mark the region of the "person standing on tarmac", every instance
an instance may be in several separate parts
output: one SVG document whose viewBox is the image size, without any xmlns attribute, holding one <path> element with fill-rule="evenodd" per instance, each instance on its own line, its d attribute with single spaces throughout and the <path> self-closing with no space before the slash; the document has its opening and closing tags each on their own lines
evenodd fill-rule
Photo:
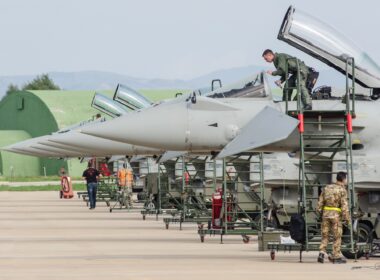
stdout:
<svg viewBox="0 0 380 280">
<path fill-rule="evenodd" d="M 92 210 L 95 209 L 96 205 L 96 199 L 98 180 L 99 180 L 100 172 L 96 169 L 92 167 L 92 161 L 88 162 L 88 167 L 83 173 L 82 177 L 86 180 L 87 186 L 88 195 L 90 204 L 90 208 L 88 209 Z"/>
<path fill-rule="evenodd" d="M 324 257 L 327 253 L 326 250 L 329 240 L 330 231 L 333 237 L 333 250 L 331 259 L 329 258 L 333 263 L 337 264 L 346 263 L 346 259 L 342 257 L 341 249 L 342 227 L 342 221 L 343 221 L 350 225 L 351 222 L 348 205 L 348 201 L 346 188 L 347 180 L 347 176 L 345 172 L 338 172 L 335 184 L 327 185 L 321 193 L 319 198 L 317 210 L 322 216 L 322 222 L 321 226 L 322 238 L 320 246 L 320 252 L 318 258 L 318 262 L 323 263 L 324 261 Z"/>
<path fill-rule="evenodd" d="M 119 190 L 124 192 L 123 193 L 123 199 L 125 204 L 129 206 L 132 206 L 132 192 L 133 174 L 131 168 L 127 168 L 127 164 L 125 163 L 124 162 L 123 166 L 117 173 L 119 185 Z"/>
<path fill-rule="evenodd" d="M 295 58 L 285 53 L 274 53 L 271 49 L 266 49 L 262 55 L 265 61 L 269 63 L 273 63 L 276 68 L 275 72 L 268 69 L 267 74 L 274 76 L 281 76 L 280 80 L 276 81 L 276 84 L 281 87 L 281 83 L 282 85 L 285 81 L 286 77 L 286 63 L 288 63 L 288 73 L 292 74 L 288 80 L 288 88 L 296 87 L 297 73 L 297 67 L 295 59 L 288 59 L 290 58 Z M 299 63 L 300 77 L 300 81 L 299 81 L 301 93 L 301 100 L 305 111 L 306 110 L 312 110 L 312 105 L 310 96 L 306 84 L 308 77 L 310 68 L 305 65 L 301 60 Z M 293 89 L 289 89 L 283 88 L 283 96 L 282 100 L 286 102 L 286 93 L 289 102 L 291 100 Z"/>
<path fill-rule="evenodd" d="M 126 164 L 124 163 L 122 167 L 122 168 L 119 169 L 117 173 L 119 189 L 125 189 L 125 188 L 127 184 L 127 173 Z"/>
</svg>

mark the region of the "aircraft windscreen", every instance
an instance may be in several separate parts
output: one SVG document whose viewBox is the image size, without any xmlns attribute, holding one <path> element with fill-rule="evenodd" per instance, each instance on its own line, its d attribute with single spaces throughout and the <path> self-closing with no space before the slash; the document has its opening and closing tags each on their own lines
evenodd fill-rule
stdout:
<svg viewBox="0 0 380 280">
<path fill-rule="evenodd" d="M 353 57 L 355 60 L 355 67 L 362 73 L 357 73 L 357 77 L 365 86 L 372 87 L 377 87 L 380 83 L 380 67 L 363 51 L 352 42 L 335 29 L 327 24 L 320 21 L 313 16 L 292 7 L 290 7 L 282 24 L 278 38 L 287 42 L 302 50 L 304 50 L 313 56 L 332 66 L 341 72 L 345 72 L 345 65 L 347 58 Z"/>
<path fill-rule="evenodd" d="M 124 109 L 112 100 L 102 94 L 96 93 L 94 96 L 91 106 L 96 109 L 102 112 L 107 114 L 112 117 L 118 117 L 126 113 L 127 113 Z"/>
<path fill-rule="evenodd" d="M 124 85 L 119 84 L 115 92 L 114 96 L 114 100 L 123 104 L 131 108 L 132 109 L 139 109 L 149 107 L 151 106 L 152 102 L 136 91 Z"/>
<path fill-rule="evenodd" d="M 256 75 L 243 80 L 236 83 L 219 88 L 207 94 L 208 97 L 215 98 L 263 98 L 268 96 L 270 89 L 267 85 L 264 74 L 260 73 Z"/>
</svg>

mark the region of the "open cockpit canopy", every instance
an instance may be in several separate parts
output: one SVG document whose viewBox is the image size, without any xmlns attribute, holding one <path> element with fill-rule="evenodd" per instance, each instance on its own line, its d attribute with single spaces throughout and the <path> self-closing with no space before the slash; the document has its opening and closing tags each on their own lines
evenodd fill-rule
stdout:
<svg viewBox="0 0 380 280">
<path fill-rule="evenodd" d="M 124 108 L 113 100 L 104 95 L 99 93 L 95 93 L 91 106 L 96 109 L 114 118 L 114 117 L 118 117 L 127 113 L 126 108 L 125 106 Z"/>
<path fill-rule="evenodd" d="M 278 39 L 284 41 L 319 60 L 334 68 L 340 72 L 346 75 L 346 64 L 347 58 L 353 57 L 355 61 L 355 78 L 356 82 L 367 88 L 380 88 L 380 67 L 363 51 L 352 42 L 330 26 L 310 15 L 291 6 L 290 6 L 284 18 L 278 35 Z M 351 72 L 350 67 L 347 69 L 351 78 Z"/>
</svg>

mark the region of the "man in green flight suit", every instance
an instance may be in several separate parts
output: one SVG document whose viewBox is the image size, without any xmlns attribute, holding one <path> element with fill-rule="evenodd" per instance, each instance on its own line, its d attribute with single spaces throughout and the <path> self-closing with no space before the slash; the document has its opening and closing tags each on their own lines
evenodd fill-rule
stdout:
<svg viewBox="0 0 380 280">
<path fill-rule="evenodd" d="M 329 240 L 330 232 L 333 237 L 333 250 L 331 260 L 334 264 L 346 263 L 346 260 L 342 256 L 341 249 L 342 227 L 342 221 L 343 221 L 350 225 L 351 222 L 348 204 L 348 200 L 346 188 L 347 181 L 345 172 L 338 172 L 336 179 L 336 183 L 328 185 L 324 188 L 319 198 L 317 211 L 321 214 L 322 218 L 321 231 L 322 237 L 318 262 L 322 263 L 324 262 L 324 258 Z"/>
<path fill-rule="evenodd" d="M 268 74 L 274 76 L 279 76 L 281 77 L 279 81 L 276 81 L 276 84 L 280 86 L 281 84 L 285 82 L 286 76 L 286 63 L 288 60 L 288 72 L 292 75 L 288 79 L 288 88 L 296 87 L 297 73 L 297 68 L 295 59 L 287 60 L 294 57 L 284 53 L 274 53 L 272 50 L 268 49 L 263 52 L 262 56 L 267 63 L 273 63 L 276 68 L 276 71 L 267 71 Z M 309 72 L 309 68 L 301 61 L 299 61 L 300 79 L 299 83 L 301 92 L 301 99 L 303 106 L 304 110 L 312 110 L 311 99 L 306 84 L 308 78 Z M 293 89 L 283 89 L 283 101 L 287 100 L 286 99 L 286 93 L 287 95 L 288 101 L 292 100 L 291 97 L 292 97 Z"/>
</svg>

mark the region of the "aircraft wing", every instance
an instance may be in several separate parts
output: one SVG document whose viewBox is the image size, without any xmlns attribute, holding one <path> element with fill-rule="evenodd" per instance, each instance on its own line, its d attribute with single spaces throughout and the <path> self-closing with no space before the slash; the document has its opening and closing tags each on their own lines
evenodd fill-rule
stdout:
<svg viewBox="0 0 380 280">
<path fill-rule="evenodd" d="M 180 157 L 185 155 L 189 153 L 186 151 L 167 151 L 159 158 L 157 162 L 160 163 L 161 163 L 165 162 L 174 158 Z"/>
<path fill-rule="evenodd" d="M 113 155 L 108 161 L 108 163 L 119 161 L 125 160 L 126 158 L 126 156 L 124 155 Z"/>
<path fill-rule="evenodd" d="M 287 115 L 271 107 L 267 106 L 260 112 L 242 129 L 241 133 L 230 142 L 224 148 L 217 156 L 217 158 L 223 158 L 260 147 L 286 139 L 294 130 L 298 125 L 298 120 Z"/>
<path fill-rule="evenodd" d="M 146 159 L 146 156 L 140 155 L 135 155 L 137 156 L 133 156 L 130 160 L 131 163 L 136 162 L 138 162 L 144 159 Z"/>
</svg>

